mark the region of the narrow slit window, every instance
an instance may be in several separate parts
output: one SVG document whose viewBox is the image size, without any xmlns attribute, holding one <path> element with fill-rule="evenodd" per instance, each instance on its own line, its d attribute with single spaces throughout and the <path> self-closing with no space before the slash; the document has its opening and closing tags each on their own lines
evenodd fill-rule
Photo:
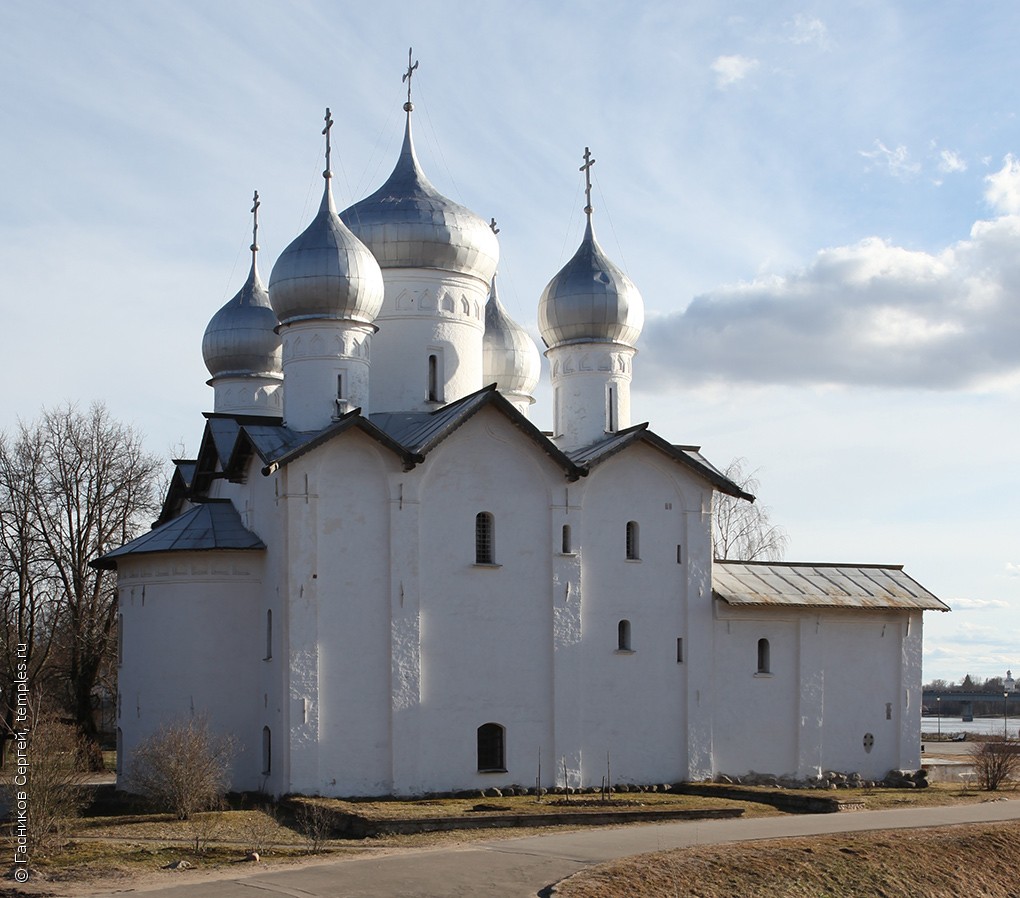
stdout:
<svg viewBox="0 0 1020 898">
<path fill-rule="evenodd" d="M 771 673 L 770 662 L 770 647 L 769 640 L 765 638 L 760 638 L 757 644 L 757 673 Z"/>
<path fill-rule="evenodd" d="M 683 663 L 684 659 L 683 648 L 683 637 L 677 637 L 676 642 L 676 660 L 678 664 Z"/>
<path fill-rule="evenodd" d="M 618 642 L 617 651 L 632 651 L 631 640 L 631 624 L 629 620 L 624 619 L 619 621 L 618 626 Z"/>
<path fill-rule="evenodd" d="M 618 415 L 617 408 L 617 387 L 613 384 L 608 384 L 606 390 L 606 431 L 612 433 L 616 432 Z"/>
<path fill-rule="evenodd" d="M 262 732 L 262 771 L 263 775 L 268 775 L 271 773 L 272 755 L 272 740 L 270 728 L 265 726 Z"/>
<path fill-rule="evenodd" d="M 494 518 L 492 514 L 487 512 L 480 512 L 476 515 L 475 524 L 475 564 L 495 564 L 494 545 Z"/>
<path fill-rule="evenodd" d="M 427 368 L 427 397 L 428 401 L 440 401 L 439 390 L 439 369 L 438 356 L 432 352 L 428 357 Z"/>
<path fill-rule="evenodd" d="M 571 531 L 570 525 L 564 524 L 562 528 L 561 549 L 562 554 L 569 554 L 572 552 Z"/>
<path fill-rule="evenodd" d="M 683 559 L 682 546 L 677 544 L 676 551 L 676 558 L 677 564 L 683 564 Z"/>
<path fill-rule="evenodd" d="M 639 524 L 635 521 L 629 521 L 626 526 L 626 560 L 640 560 L 639 534 Z"/>
<path fill-rule="evenodd" d="M 505 746 L 505 728 L 497 723 L 488 723 L 479 727 L 477 731 L 477 766 L 479 772 L 502 772 L 506 771 Z"/>
<path fill-rule="evenodd" d="M 273 623 L 272 610 L 268 609 L 266 615 L 265 651 L 264 660 L 272 660 Z"/>
</svg>

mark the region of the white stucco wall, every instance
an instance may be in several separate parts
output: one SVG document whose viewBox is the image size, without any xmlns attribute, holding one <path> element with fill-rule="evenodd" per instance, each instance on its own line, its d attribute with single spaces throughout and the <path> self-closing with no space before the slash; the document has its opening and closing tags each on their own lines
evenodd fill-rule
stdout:
<svg viewBox="0 0 1020 898">
<path fill-rule="evenodd" d="M 637 445 L 597 467 L 585 480 L 581 502 L 583 518 L 579 547 L 582 559 L 583 691 L 581 697 L 585 753 L 582 778 L 585 785 L 598 785 L 606 771 L 606 753 L 610 755 L 613 780 L 629 782 L 669 782 L 686 777 L 688 769 L 687 731 L 688 719 L 687 675 L 693 647 L 688 629 L 692 603 L 695 617 L 708 607 L 707 595 L 691 591 L 690 571 L 706 561 L 706 546 L 688 540 L 689 511 L 699 508 L 706 490 L 678 466 L 651 449 Z M 640 560 L 627 560 L 625 551 L 627 521 L 638 522 Z M 618 651 L 618 627 L 620 620 L 630 620 L 632 653 Z M 677 638 L 684 638 L 685 662 L 677 663 Z"/>
<path fill-rule="evenodd" d="M 882 779 L 891 768 L 919 766 L 919 738 L 911 738 L 911 720 L 917 709 L 908 708 L 904 689 L 915 676 L 910 667 L 901 671 L 908 613 L 902 612 L 836 609 L 828 610 L 777 608 L 734 609 L 719 602 L 715 630 L 714 666 L 716 687 L 714 759 L 717 772 L 740 775 L 751 772 L 808 777 L 824 771 L 857 772 L 866 778 Z M 756 673 L 758 639 L 767 638 L 770 644 L 770 674 Z M 916 682 L 920 686 L 920 667 L 916 667 Z"/>
<path fill-rule="evenodd" d="M 482 387 L 484 312 L 488 285 L 473 277 L 423 269 L 384 269 L 385 296 L 382 310 L 376 320 L 379 331 L 373 340 L 373 363 L 371 389 L 372 410 L 378 412 L 418 410 L 431 410 L 475 392 Z M 428 357 L 432 353 L 438 358 L 438 400 L 428 401 Z"/>
<path fill-rule="evenodd" d="M 214 732 L 230 736 L 235 742 L 233 788 L 257 789 L 261 782 L 261 755 L 251 747 L 259 742 L 257 678 L 262 632 L 259 608 L 262 582 L 262 552 L 184 552 L 128 557 L 118 564 L 119 602 L 123 633 L 122 658 L 118 671 L 118 726 L 122 732 L 123 772 L 129 772 L 133 748 L 167 722 L 206 715 Z"/>
<path fill-rule="evenodd" d="M 540 749 L 552 756 L 552 635 L 550 493 L 564 481 L 562 470 L 497 412 L 484 409 L 445 441 L 419 469 L 420 577 L 421 700 L 418 721 L 420 762 L 417 766 L 417 783 L 398 775 L 398 787 L 428 790 L 534 782 Z M 494 722 L 506 727 L 506 773 L 477 773 L 477 727 Z M 494 515 L 495 565 L 475 564 L 475 517 L 481 511 Z"/>
</svg>

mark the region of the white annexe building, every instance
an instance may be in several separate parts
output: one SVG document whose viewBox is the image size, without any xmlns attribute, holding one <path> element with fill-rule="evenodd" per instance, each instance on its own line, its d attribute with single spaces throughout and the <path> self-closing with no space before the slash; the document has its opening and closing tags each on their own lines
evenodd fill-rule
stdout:
<svg viewBox="0 0 1020 898">
<path fill-rule="evenodd" d="M 720 562 L 712 560 L 712 492 L 750 499 L 691 446 L 673 445 L 630 419 L 630 383 L 644 307 L 635 285 L 605 256 L 594 235 L 589 191 L 587 230 L 575 255 L 549 283 L 539 303 L 539 321 L 555 397 L 551 434 L 527 418 L 540 371 L 539 350 L 499 303 L 494 282 L 499 250 L 494 228 L 432 187 L 414 154 L 409 100 L 403 148 L 393 173 L 378 191 L 338 215 L 330 189 L 328 112 L 326 184 L 319 213 L 277 260 L 266 291 L 254 263 L 241 291 L 212 317 L 202 345 L 215 396 L 197 459 L 178 461 L 161 517 L 150 532 L 97 561 L 118 571 L 121 621 L 117 747 L 124 772 L 138 743 L 168 721 L 202 713 L 241 747 L 232 765 L 234 789 L 340 796 L 405 795 L 536 782 L 541 757 L 543 785 L 599 786 L 610 758 L 614 781 L 661 783 L 754 771 L 808 777 L 825 770 L 857 771 L 869 779 L 919 764 L 922 612 L 947 607 L 895 566 Z"/>
</svg>

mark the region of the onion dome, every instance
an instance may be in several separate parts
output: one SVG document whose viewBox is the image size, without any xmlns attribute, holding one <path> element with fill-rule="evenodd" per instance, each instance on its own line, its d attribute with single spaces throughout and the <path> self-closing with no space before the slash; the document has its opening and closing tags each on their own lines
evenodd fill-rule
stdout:
<svg viewBox="0 0 1020 898">
<path fill-rule="evenodd" d="M 544 343 L 550 348 L 563 344 L 579 342 L 614 342 L 633 347 L 639 337 L 644 321 L 643 301 L 635 285 L 605 254 L 595 238 L 592 223 L 591 181 L 590 170 L 595 161 L 586 146 L 581 170 L 586 174 L 586 229 L 581 244 L 575 254 L 546 286 L 539 304 L 539 326 Z"/>
<path fill-rule="evenodd" d="M 487 283 L 491 280 L 498 262 L 498 243 L 487 224 L 471 211 L 440 194 L 427 179 L 417 159 L 411 135 L 410 114 L 408 109 L 403 146 L 395 168 L 386 182 L 374 193 L 345 210 L 340 217 L 371 250 L 383 269 L 423 268 L 455 272 L 473 276 Z"/>
<path fill-rule="evenodd" d="M 338 217 L 330 186 L 328 131 L 333 122 L 327 109 L 327 167 L 323 174 L 326 181 L 319 211 L 309 226 L 281 253 L 270 275 L 269 291 L 272 307 L 282 325 L 304 319 L 342 319 L 372 323 L 381 308 L 384 289 L 380 268 L 372 254 Z"/>
<path fill-rule="evenodd" d="M 204 333 L 202 347 L 203 357 L 207 368 L 212 376 L 282 375 L 281 340 L 275 330 L 278 322 L 258 273 L 256 259 L 258 247 L 253 236 L 251 270 L 242 289 L 214 315 Z M 253 213 L 257 214 L 258 196 L 256 192 Z M 257 234 L 257 216 L 253 228 Z"/>
<path fill-rule="evenodd" d="M 485 312 L 485 327 L 483 341 L 483 380 L 486 384 L 495 383 L 501 393 L 532 395 L 539 382 L 541 370 L 539 351 L 531 337 L 524 328 L 511 319 L 499 300 L 494 275 Z"/>
<path fill-rule="evenodd" d="M 539 327 L 544 342 L 549 347 L 576 342 L 615 342 L 633 347 L 639 337 L 644 321 L 643 301 L 635 285 L 605 254 L 595 238 L 589 216 L 583 240 L 575 255 L 553 278 L 545 289 L 539 304 Z"/>
</svg>

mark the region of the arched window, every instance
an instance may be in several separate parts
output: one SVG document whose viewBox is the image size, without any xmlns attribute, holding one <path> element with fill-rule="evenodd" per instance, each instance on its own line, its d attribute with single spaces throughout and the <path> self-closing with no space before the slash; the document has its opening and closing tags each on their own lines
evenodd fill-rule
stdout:
<svg viewBox="0 0 1020 898">
<path fill-rule="evenodd" d="M 263 775 L 267 775 L 271 774 L 272 754 L 271 732 L 269 726 L 264 726 L 262 733 L 262 771 Z"/>
<path fill-rule="evenodd" d="M 427 401 L 440 401 L 439 386 L 438 356 L 433 353 L 428 354 L 427 371 Z"/>
<path fill-rule="evenodd" d="M 475 519 L 475 536 L 476 564 L 495 564 L 494 549 L 494 519 L 492 514 L 487 512 L 479 512 Z"/>
<path fill-rule="evenodd" d="M 626 556 L 627 560 L 640 560 L 639 537 L 639 524 L 635 521 L 628 521 L 626 527 Z"/>
<path fill-rule="evenodd" d="M 506 768 L 505 759 L 505 728 L 498 723 L 486 723 L 477 729 L 477 763 L 479 772 L 505 772 Z"/>
<path fill-rule="evenodd" d="M 770 673 L 770 649 L 769 640 L 765 638 L 760 638 L 757 644 L 757 673 Z"/>
<path fill-rule="evenodd" d="M 570 525 L 564 524 L 562 528 L 561 549 L 562 554 L 569 554 L 572 552 L 571 531 Z"/>
<path fill-rule="evenodd" d="M 266 639 L 264 660 L 271 660 L 272 656 L 272 641 L 273 629 L 272 610 L 268 609 L 266 615 Z"/>
<path fill-rule="evenodd" d="M 618 626 L 618 651 L 631 651 L 631 624 L 629 620 L 624 619 L 619 621 Z"/>
</svg>

